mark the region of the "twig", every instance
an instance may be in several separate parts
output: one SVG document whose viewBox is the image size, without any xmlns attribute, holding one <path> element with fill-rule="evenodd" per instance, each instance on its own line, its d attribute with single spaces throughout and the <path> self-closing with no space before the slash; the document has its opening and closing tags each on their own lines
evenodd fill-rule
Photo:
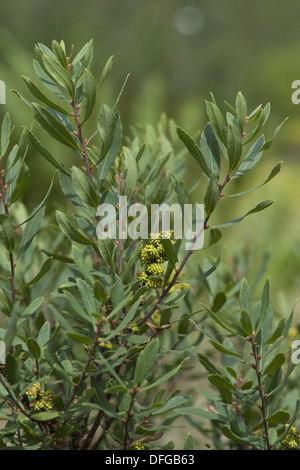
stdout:
<svg viewBox="0 0 300 470">
<path fill-rule="evenodd" d="M 10 275 L 8 278 L 9 282 L 10 280 L 11 288 L 11 299 L 13 304 L 14 304 L 16 299 L 15 294 L 16 296 L 15 279 L 15 264 L 13 254 L 12 252 L 9 252 L 10 268 Z M 5 212 L 8 218 L 10 213 L 9 214 L 8 204 L 6 198 L 6 196 L 7 184 L 4 184 L 3 177 L 5 173 L 5 169 L 0 172 L 0 182 L 1 192 L 0 197 L 2 200 Z"/>
<path fill-rule="evenodd" d="M 257 355 L 257 343 L 255 340 L 256 333 L 253 331 L 251 338 L 249 335 L 246 340 L 250 341 L 252 346 L 252 350 L 250 354 L 254 357 L 254 362 L 251 367 L 255 370 L 257 378 L 258 384 L 255 388 L 259 391 L 261 401 L 261 405 L 259 407 L 261 411 L 264 425 L 264 429 L 265 431 L 263 436 L 266 442 L 267 450 L 271 450 L 271 446 L 269 436 L 268 419 L 266 415 L 266 408 L 265 399 L 267 398 L 267 394 L 264 394 L 262 384 L 261 377 L 261 373 L 259 365 L 259 361 L 262 359 L 260 354 Z"/>
</svg>

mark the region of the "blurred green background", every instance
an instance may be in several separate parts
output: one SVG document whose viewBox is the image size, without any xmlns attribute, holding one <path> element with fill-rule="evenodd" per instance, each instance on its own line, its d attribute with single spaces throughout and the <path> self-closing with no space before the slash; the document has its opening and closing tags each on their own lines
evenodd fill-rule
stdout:
<svg viewBox="0 0 300 470">
<path fill-rule="evenodd" d="M 132 124 L 156 124 L 162 111 L 188 132 L 195 134 L 206 122 L 204 100 L 209 98 L 212 91 L 221 108 L 225 110 L 224 99 L 233 104 L 237 91 L 241 90 L 247 99 L 250 109 L 270 101 L 272 106 L 271 116 L 266 129 L 266 139 L 270 138 L 274 129 L 286 116 L 290 118 L 283 128 L 271 149 L 259 164 L 255 179 L 246 176 L 242 188 L 247 189 L 263 181 L 276 161 L 283 161 L 283 170 L 270 184 L 244 198 L 222 201 L 219 223 L 240 215 L 264 199 L 275 199 L 276 203 L 266 211 L 251 217 L 225 232 L 224 258 L 240 245 L 246 250 L 254 249 L 254 263 L 258 266 L 265 251 L 269 251 L 271 256 L 266 275 L 270 275 L 274 301 L 281 310 L 281 293 L 286 294 L 289 309 L 298 296 L 300 279 L 299 272 L 300 248 L 299 220 L 300 178 L 300 107 L 291 103 L 292 82 L 300 78 L 300 34 L 299 30 L 300 2 L 296 0 L 171 0 L 88 0 L 58 1 L 34 0 L 5 2 L 0 0 L 0 77 L 7 85 L 7 104 L 0 106 L 0 119 L 9 111 L 16 126 L 15 136 L 17 140 L 22 125 L 30 125 L 32 118 L 30 111 L 9 89 L 16 89 L 27 97 L 27 91 L 21 78 L 22 74 L 35 78 L 32 67 L 34 45 L 38 42 L 51 46 L 52 39 L 63 39 L 69 49 L 73 43 L 77 51 L 92 38 L 94 39 L 94 57 L 93 74 L 99 76 L 107 59 L 114 54 L 114 65 L 110 78 L 103 89 L 103 101 L 112 105 L 128 73 L 131 73 L 119 106 L 125 129 L 128 133 Z M 33 153 L 28 157 L 32 176 L 32 187 L 27 197 L 29 206 L 35 206 L 45 193 L 52 174 L 52 167 Z M 187 161 L 187 180 L 195 181 L 199 174 L 190 157 Z M 59 161 L 70 158 L 66 149 L 66 155 L 60 155 Z M 61 196 L 53 192 L 52 202 Z"/>
</svg>

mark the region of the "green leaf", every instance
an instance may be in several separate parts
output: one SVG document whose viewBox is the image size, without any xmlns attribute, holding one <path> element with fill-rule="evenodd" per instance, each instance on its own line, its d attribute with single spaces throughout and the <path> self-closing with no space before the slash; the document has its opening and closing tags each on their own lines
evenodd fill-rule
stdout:
<svg viewBox="0 0 300 470">
<path fill-rule="evenodd" d="M 76 333 L 72 331 L 67 331 L 66 333 L 68 337 L 77 343 L 89 345 L 93 344 L 93 340 L 87 336 L 82 334 Z"/>
<path fill-rule="evenodd" d="M 184 446 L 183 450 L 188 450 L 186 451 L 193 450 L 194 450 L 195 446 L 194 439 L 190 432 L 188 433 L 186 437 L 184 442 Z"/>
<path fill-rule="evenodd" d="M 234 334 L 236 334 L 231 328 L 227 326 L 224 322 L 213 310 L 201 303 L 207 312 L 215 322 L 221 326 L 221 327 Z M 222 345 L 220 345 L 218 346 L 222 347 Z"/>
<path fill-rule="evenodd" d="M 176 408 L 181 405 L 187 401 L 189 397 L 183 396 L 176 396 L 171 398 L 170 398 L 163 406 L 150 414 L 154 415 L 158 415 L 166 412 L 172 409 Z"/>
<path fill-rule="evenodd" d="M 284 354 L 282 353 L 278 353 L 271 361 L 267 366 L 263 373 L 266 375 L 270 374 L 274 372 L 278 369 L 284 364 L 286 359 Z"/>
<path fill-rule="evenodd" d="M 286 321 L 285 318 L 281 318 L 275 330 L 269 339 L 265 344 L 270 344 L 274 343 L 279 339 L 277 338 L 281 337 L 284 331 L 286 325 Z"/>
<path fill-rule="evenodd" d="M 211 374 L 220 374 L 220 373 L 215 367 L 207 358 L 207 357 L 199 353 L 197 354 L 198 358 L 198 359 L 205 369 Z"/>
<path fill-rule="evenodd" d="M 115 246 L 114 241 L 108 238 L 106 239 L 98 239 L 98 247 L 100 255 L 100 257 L 106 264 L 107 265 L 111 265 L 112 263 Z"/>
<path fill-rule="evenodd" d="M 176 264 L 178 260 L 177 253 L 176 253 L 174 245 L 171 240 L 166 238 L 162 238 L 161 241 L 164 251 L 167 257 L 173 268 L 176 268 Z"/>
<path fill-rule="evenodd" d="M 62 143 L 68 147 L 76 150 L 80 150 L 73 136 L 65 126 L 59 121 L 46 109 L 35 103 L 32 103 L 32 107 L 34 111 L 34 115 L 39 124 L 43 127 L 46 132 L 53 137 L 58 141 Z"/>
<path fill-rule="evenodd" d="M 232 172 L 237 166 L 242 156 L 242 139 L 241 134 L 239 130 L 235 125 L 229 124 L 228 129 L 228 145 L 227 149 L 228 149 L 229 171 L 230 172 Z"/>
<path fill-rule="evenodd" d="M 59 98 L 65 101 L 65 97 L 56 83 L 48 74 L 37 60 L 33 60 L 33 65 L 35 72 L 37 76 L 46 87 L 49 90 Z M 28 105 L 31 106 L 31 104 L 27 102 Z M 26 99 L 25 102 L 27 101 Z"/>
<path fill-rule="evenodd" d="M 209 382 L 215 386 L 220 390 L 225 390 L 236 391 L 236 389 L 234 386 L 227 377 L 220 375 L 214 374 L 210 374 L 208 377 Z"/>
<path fill-rule="evenodd" d="M 34 217 L 45 204 L 47 200 L 53 186 L 53 184 L 57 171 L 53 174 L 53 175 L 49 188 L 45 196 L 41 202 L 41 203 L 36 206 L 28 218 L 27 218 L 21 223 L 16 227 L 19 227 L 26 223 Z"/>
<path fill-rule="evenodd" d="M 83 98 L 81 106 L 80 117 L 82 123 L 86 122 L 93 110 L 95 105 L 96 99 L 96 87 L 95 80 L 93 76 L 89 70 L 86 67 L 83 74 L 82 82 L 83 80 L 82 87 Z"/>
<path fill-rule="evenodd" d="M 220 263 L 221 259 L 220 254 L 217 259 L 213 265 L 206 271 L 196 278 L 192 280 L 185 280 L 185 283 L 198 283 L 202 281 L 208 277 L 216 270 Z"/>
<path fill-rule="evenodd" d="M 40 57 L 40 64 L 51 79 L 59 85 L 68 92 L 69 96 L 73 98 L 74 94 L 74 85 L 70 76 L 69 72 L 59 63 L 57 59 L 50 55 L 46 54 L 41 51 L 41 45 L 38 45 L 37 51 Z"/>
<path fill-rule="evenodd" d="M 135 385 L 140 386 L 146 378 L 149 373 L 157 360 L 159 348 L 159 342 L 157 338 L 147 345 L 145 349 L 139 354 L 135 369 L 134 379 L 133 380 Z"/>
<path fill-rule="evenodd" d="M 122 331 L 124 331 L 132 321 L 133 320 L 138 309 L 140 305 L 140 299 L 138 299 L 132 306 L 121 321 L 120 322 L 116 328 L 109 333 L 105 340 L 109 341 Z M 125 298 L 121 303 L 114 308 L 116 312 L 120 311 L 122 308 L 122 304 L 125 304 L 126 300 Z"/>
<path fill-rule="evenodd" d="M 34 338 L 28 338 L 26 342 L 26 344 L 28 348 L 29 351 L 34 358 L 36 360 L 38 360 L 40 358 L 41 352 L 40 346 Z"/>
<path fill-rule="evenodd" d="M 270 200 L 265 200 L 267 201 L 263 201 L 256 206 L 245 214 L 245 215 L 242 216 L 232 220 L 231 221 L 224 224 L 215 226 L 214 228 L 227 228 L 240 222 L 246 217 L 251 214 L 262 211 L 268 207 L 273 204 L 274 201 Z"/>
<path fill-rule="evenodd" d="M 98 87 L 98 89 L 103 85 L 108 75 L 111 70 L 114 56 L 111 56 L 107 61 L 104 67 L 101 77 Z"/>
<path fill-rule="evenodd" d="M 251 132 L 247 134 L 248 139 L 244 142 L 244 145 L 248 144 L 249 142 L 253 140 L 260 131 L 267 121 L 269 117 L 271 108 L 270 103 L 266 103 L 268 104 L 262 109 L 259 109 L 257 114 L 253 120 L 252 121 L 257 121 L 257 124 L 255 129 Z M 249 122 L 251 122 L 251 119 L 253 112 L 249 117 Z"/>
<path fill-rule="evenodd" d="M 68 66 L 66 56 L 65 51 L 61 44 L 60 44 L 55 40 L 53 40 L 52 43 L 52 49 L 56 57 L 62 66 L 63 67 L 67 70 L 68 70 Z"/>
<path fill-rule="evenodd" d="M 221 426 L 222 434 L 223 432 L 224 436 L 233 441 L 239 444 L 243 444 L 244 443 L 244 439 L 242 439 L 234 433 L 233 432 L 228 426 Z"/>
<path fill-rule="evenodd" d="M 9 145 L 11 134 L 11 130 L 12 128 L 11 123 L 11 119 L 9 113 L 6 113 L 4 118 L 2 122 L 1 129 L 0 150 L 0 157 L 2 158 L 5 154 Z"/>
<path fill-rule="evenodd" d="M 78 225 L 76 221 L 73 217 L 65 215 L 65 214 L 59 211 L 56 211 L 56 219 L 61 230 L 67 237 L 76 242 L 81 244 L 88 245 L 97 245 L 94 241 L 88 238 L 83 231 Z"/>
<path fill-rule="evenodd" d="M 49 322 L 47 321 L 46 321 L 41 328 L 38 334 L 37 341 L 37 342 L 40 347 L 41 348 L 45 346 L 48 342 L 50 338 L 51 327 Z"/>
<path fill-rule="evenodd" d="M 35 421 L 47 422 L 59 417 L 60 416 L 58 412 L 53 410 L 49 411 L 45 411 L 37 413 L 33 413 L 35 414 L 31 415 L 31 419 Z"/>
<path fill-rule="evenodd" d="M 180 139 L 184 144 L 189 152 L 194 158 L 207 176 L 210 176 L 210 171 L 200 149 L 192 137 L 190 136 L 184 131 L 181 128 L 177 127 L 177 132 L 178 136 Z"/>
<path fill-rule="evenodd" d="M 113 165 L 113 164 L 121 149 L 122 143 L 122 126 L 120 116 L 117 112 L 116 117 L 116 127 L 112 141 L 109 149 L 105 157 L 100 163 L 98 169 L 98 187 L 100 190 L 102 186 Z"/>
<path fill-rule="evenodd" d="M 251 147 L 247 153 L 237 171 L 232 175 L 231 179 L 239 178 L 240 177 L 244 175 L 249 171 L 257 164 L 261 157 L 263 153 L 263 148 L 265 141 L 265 139 L 263 135 L 259 137 L 259 138 Z"/>
<path fill-rule="evenodd" d="M 239 91 L 236 98 L 236 110 L 238 118 L 239 126 L 241 132 L 243 132 L 244 128 L 244 125 L 247 113 L 247 103 L 243 94 Z"/>
<path fill-rule="evenodd" d="M 265 142 L 264 147 L 263 145 L 263 150 L 269 149 L 270 148 L 272 144 L 274 139 L 280 130 L 281 128 L 287 120 L 289 118 L 285 118 L 283 122 L 276 128 L 272 137 L 272 138 Z"/>
<path fill-rule="evenodd" d="M 218 229 L 213 228 L 209 230 L 209 237 L 208 244 L 202 249 L 206 249 L 215 244 L 222 238 L 222 234 L 220 230 Z"/>
<path fill-rule="evenodd" d="M 273 415 L 268 418 L 268 422 L 270 425 L 283 424 L 287 423 L 288 422 L 290 418 L 290 414 L 286 411 L 284 410 L 280 410 L 276 412 Z"/>
<path fill-rule="evenodd" d="M 185 358 L 180 364 L 173 369 L 162 376 L 161 376 L 156 380 L 155 380 L 150 384 L 146 386 L 143 386 L 142 389 L 144 391 L 148 391 L 159 386 L 163 383 L 167 381 L 177 373 L 181 368 L 188 358 Z"/>
<path fill-rule="evenodd" d="M 28 128 L 28 136 L 31 143 L 35 148 L 49 163 L 62 172 L 70 177 L 70 173 L 58 162 L 57 161 L 44 146 L 35 136 Z"/>
<path fill-rule="evenodd" d="M 46 259 L 41 268 L 38 274 L 30 281 L 24 285 L 23 284 L 22 289 L 26 288 L 36 283 L 42 278 L 43 278 L 45 274 L 47 274 L 51 267 L 52 263 L 53 257 L 50 257 Z"/>
<path fill-rule="evenodd" d="M 103 303 L 107 301 L 107 292 L 105 288 L 101 282 L 97 279 L 94 284 L 93 292 L 95 297 L 98 301 L 103 302 Z"/>
<path fill-rule="evenodd" d="M 42 306 L 44 299 L 44 297 L 36 297 L 21 314 L 21 315 L 18 321 L 17 326 L 20 326 L 25 320 L 36 312 Z"/>
<path fill-rule="evenodd" d="M 85 44 L 75 57 L 72 62 L 73 66 L 79 63 L 83 59 L 84 59 L 83 64 L 84 67 L 89 68 L 90 65 L 92 60 L 93 54 L 93 40 L 90 40 L 89 42 Z"/>
<path fill-rule="evenodd" d="M 72 204 L 77 208 L 79 208 L 79 210 L 87 215 L 89 219 L 95 217 L 95 215 L 89 207 L 86 207 L 83 202 L 74 190 L 73 186 L 72 185 L 72 180 L 70 176 L 68 176 L 61 172 L 59 176 L 60 184 L 61 188 L 63 192 Z"/>
<path fill-rule="evenodd" d="M 217 179 L 215 174 L 213 173 L 210 178 L 210 179 L 204 198 L 204 202 L 206 217 L 209 217 L 214 210 L 219 200 L 219 193 L 220 193 Z"/>
<path fill-rule="evenodd" d="M 0 312 L 1 312 L 7 316 L 10 316 L 11 312 L 13 308 L 13 304 L 10 297 L 9 296 L 3 289 L 0 289 Z"/>
<path fill-rule="evenodd" d="M 84 257 L 82 252 L 80 250 L 76 245 L 72 245 L 72 252 L 73 260 L 80 274 L 90 285 L 94 285 L 94 279 L 90 272 L 90 271 L 87 265 Z"/>
<path fill-rule="evenodd" d="M 14 304 L 9 318 L 4 338 L 4 341 L 6 346 L 6 350 L 9 351 L 10 348 L 16 335 L 17 327 L 17 309 L 16 304 Z"/>
<path fill-rule="evenodd" d="M 207 105 L 207 112 L 210 122 L 210 124 L 215 133 L 223 143 L 226 147 L 227 145 L 227 135 L 224 117 L 223 116 L 220 110 L 217 105 L 213 102 L 208 102 Z"/>
<path fill-rule="evenodd" d="M 131 152 L 128 148 L 124 147 L 123 149 L 125 160 L 125 173 L 124 178 L 125 180 L 124 185 L 123 194 L 129 198 L 131 198 L 135 188 L 136 188 L 136 184 L 138 176 L 137 166 L 135 158 Z"/>
<path fill-rule="evenodd" d="M 242 192 L 226 196 L 229 197 L 236 197 L 244 195 L 249 193 L 258 189 L 269 182 L 270 181 L 280 172 L 281 168 L 281 161 L 274 166 L 269 175 L 262 183 L 255 187 L 248 190 Z"/>
<path fill-rule="evenodd" d="M 241 355 L 232 351 L 227 348 L 226 348 L 221 344 L 218 342 L 214 340 L 210 339 L 209 342 L 220 352 L 224 354 L 236 357 L 241 357 Z"/>
<path fill-rule="evenodd" d="M 113 107 L 114 112 L 116 110 L 120 99 L 125 88 L 127 82 L 130 75 L 131 74 L 127 74 L 127 75 L 124 81 L 118 96 Z"/>
<path fill-rule="evenodd" d="M 169 172 L 173 178 L 174 180 L 175 191 L 177 195 L 178 202 L 183 211 L 184 209 L 184 204 L 187 204 L 188 202 L 187 197 L 182 187 L 177 180 L 174 174 L 170 172 Z"/>
<path fill-rule="evenodd" d="M 240 288 L 239 296 L 240 304 L 241 309 L 247 311 L 250 316 L 250 317 L 253 321 L 254 317 L 254 308 L 252 298 L 251 290 L 248 281 L 244 278 L 242 281 Z"/>
<path fill-rule="evenodd" d="M 19 173 L 14 185 L 13 185 L 11 194 L 7 198 L 7 202 L 11 205 L 22 197 L 25 191 L 29 184 L 30 180 L 30 173 L 29 169 L 27 165 L 23 163 L 21 165 Z"/>
<path fill-rule="evenodd" d="M 261 307 L 258 324 L 255 328 L 256 335 L 257 334 L 258 334 L 262 327 L 267 317 L 268 312 L 270 307 L 270 286 L 269 281 L 268 279 L 265 283 L 263 290 L 262 296 Z"/>
<path fill-rule="evenodd" d="M 68 115 L 70 115 L 70 113 L 60 106 L 55 103 L 46 96 L 32 81 L 32 80 L 25 76 L 21 76 L 24 81 L 27 87 L 33 96 L 48 106 L 63 114 Z"/>
<path fill-rule="evenodd" d="M 17 420 L 17 422 L 26 434 L 37 441 L 42 441 L 43 439 L 35 433 L 35 432 L 32 427 L 31 427 L 24 422 L 32 423 L 29 421 L 31 420 L 20 416 Z"/>
<path fill-rule="evenodd" d="M 82 200 L 84 202 L 90 206 L 97 208 L 99 204 L 98 197 L 96 192 L 85 173 L 80 169 L 74 166 L 72 168 L 72 185 L 75 192 Z"/>
<path fill-rule="evenodd" d="M 200 144 L 200 150 L 205 160 L 207 166 L 211 173 L 215 173 L 217 179 L 219 179 L 220 173 L 220 153 L 219 146 L 212 129 L 210 123 L 207 123 L 201 135 Z"/>
<path fill-rule="evenodd" d="M 15 244 L 15 231 L 13 226 L 9 218 L 6 214 L 0 214 L 0 239 L 3 244 L 7 250 L 11 253 L 13 252 Z"/>
<path fill-rule="evenodd" d="M 253 331 L 253 327 L 250 315 L 247 310 L 242 310 L 240 316 L 240 324 L 242 329 L 246 335 L 251 335 Z"/>
<path fill-rule="evenodd" d="M 111 109 L 105 104 L 101 105 L 99 117 L 97 121 L 97 128 L 102 140 L 101 157 L 101 161 L 105 157 L 112 144 L 116 127 L 116 120 L 115 115 Z"/>
<path fill-rule="evenodd" d="M 28 249 L 34 238 L 37 232 L 38 231 L 43 219 L 45 211 L 45 207 L 42 207 L 26 224 L 22 237 L 21 244 L 20 242 L 19 250 L 17 255 L 16 260 L 20 259 L 23 255 Z"/>
</svg>

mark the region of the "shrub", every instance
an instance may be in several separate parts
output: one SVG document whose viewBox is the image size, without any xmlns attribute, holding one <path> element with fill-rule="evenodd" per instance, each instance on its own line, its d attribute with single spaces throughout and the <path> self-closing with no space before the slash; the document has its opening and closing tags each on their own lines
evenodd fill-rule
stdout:
<svg viewBox="0 0 300 470">
<path fill-rule="evenodd" d="M 8 112 L 3 119 L 1 130 L 1 195 L 3 210 L 0 216 L 1 252 L 1 350 L 0 401 L 2 422 L 1 447 L 9 449 L 119 449 L 123 450 L 174 449 L 175 444 L 169 430 L 176 430 L 176 419 L 184 419 L 189 427 L 177 448 L 192 450 L 202 433 L 209 447 L 217 449 L 272 449 L 298 447 L 297 432 L 294 426 L 299 405 L 291 388 L 288 403 L 282 397 L 294 365 L 286 355 L 293 316 L 285 316 L 273 327 L 269 280 L 265 281 L 261 298 L 255 301 L 246 277 L 235 279 L 235 273 L 209 254 L 210 248 L 220 241 L 223 230 L 270 206 L 273 201 L 265 200 L 232 221 L 210 225 L 219 203 L 229 213 L 236 197 L 249 192 L 229 193 L 235 182 L 251 171 L 270 147 L 281 126 L 268 141 L 261 132 L 270 114 L 270 104 L 249 113 L 245 97 L 239 91 L 234 107 L 229 105 L 225 118 L 213 96 L 206 103 L 208 121 L 197 141 L 163 114 L 157 128 L 137 126 L 131 129 L 131 137 L 125 137 L 118 105 L 122 90 L 113 105 L 99 104 L 99 92 L 111 69 L 112 57 L 107 62 L 98 81 L 91 72 L 93 41 L 88 42 L 77 54 L 73 49 L 68 57 L 64 42 L 53 41 L 51 49 L 41 44 L 36 45 L 33 65 L 39 84 L 23 76 L 31 98 L 18 95 L 33 112 L 34 123 L 23 128 L 17 145 L 10 144 L 13 127 Z M 189 247 L 172 231 L 157 230 L 141 240 L 123 236 L 122 229 L 115 238 L 103 235 L 112 228 L 102 223 L 99 207 L 108 204 L 115 209 L 118 220 L 116 230 L 122 228 L 120 198 L 126 197 L 129 206 L 146 207 L 149 215 L 153 204 L 174 204 L 183 209 L 195 191 L 204 203 L 204 221 Z M 29 211 L 22 198 L 39 177 L 31 179 L 27 162 L 32 151 L 54 170 L 51 182 L 42 201 Z M 58 180 L 61 191 L 55 217 L 45 211 L 48 199 Z M 198 165 L 199 177 L 194 187 L 187 180 L 187 163 L 192 155 Z M 207 385 L 187 393 L 185 381 L 199 381 L 204 370 L 208 370 Z M 252 192 L 269 182 L 281 171 L 279 162 Z M 61 157 L 55 156 L 47 143 L 52 139 L 61 145 Z M 140 219 L 136 213 L 125 215 L 125 226 L 134 221 L 136 230 Z M 67 150 L 74 157 L 74 165 L 67 169 L 62 157 Z M 208 412 L 198 402 L 199 393 L 208 400 Z M 203 231 L 204 248 L 194 249 Z M 192 437 L 191 427 L 197 431 Z"/>
</svg>

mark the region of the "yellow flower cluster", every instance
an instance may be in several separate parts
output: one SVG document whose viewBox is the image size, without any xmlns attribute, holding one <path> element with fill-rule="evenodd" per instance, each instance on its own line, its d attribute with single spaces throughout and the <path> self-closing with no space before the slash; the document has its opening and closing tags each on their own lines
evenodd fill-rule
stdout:
<svg viewBox="0 0 300 470">
<path fill-rule="evenodd" d="M 296 450 L 300 445 L 300 437 L 297 432 L 295 427 L 291 427 L 288 434 L 285 439 L 281 442 L 281 449 L 284 450 Z"/>
<path fill-rule="evenodd" d="M 141 443 L 143 442 L 138 441 L 136 442 L 132 445 L 132 449 L 135 450 L 145 450 L 145 446 Z"/>
<path fill-rule="evenodd" d="M 44 391 L 41 386 L 40 382 L 36 382 L 32 387 L 28 387 L 26 393 L 30 401 L 30 407 L 35 411 L 47 411 L 53 409 L 53 393 L 50 391 Z"/>
<path fill-rule="evenodd" d="M 174 235 L 174 231 L 168 231 L 162 232 L 162 231 L 157 234 L 150 234 L 150 241 L 143 247 L 141 251 L 140 256 L 141 261 L 145 267 L 144 271 L 137 274 L 138 279 L 141 283 L 144 286 L 148 289 L 155 288 L 159 288 L 163 287 L 163 285 L 165 270 L 161 265 L 163 263 L 168 259 L 164 250 L 162 243 L 162 238 L 166 238 L 173 239 Z"/>
</svg>

